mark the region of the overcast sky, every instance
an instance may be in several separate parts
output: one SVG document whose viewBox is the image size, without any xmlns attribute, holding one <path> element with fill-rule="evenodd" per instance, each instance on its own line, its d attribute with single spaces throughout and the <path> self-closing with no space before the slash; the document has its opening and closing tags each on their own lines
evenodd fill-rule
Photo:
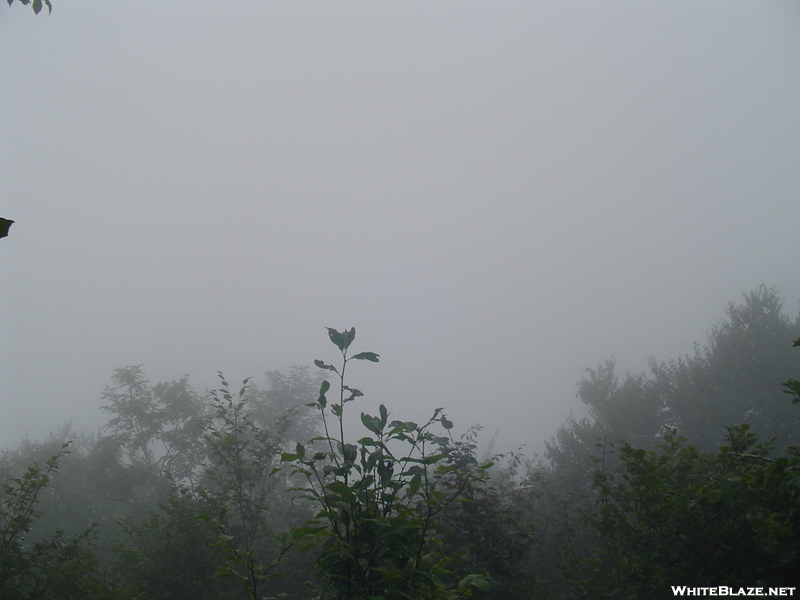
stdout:
<svg viewBox="0 0 800 600">
<path fill-rule="evenodd" d="M 800 8 L 796 2 L 630 2 L 382 1 L 360 2 L 53 0 L 53 13 L 37 15 L 18 3 L 0 8 L 0 213 L 16 222 L 0 247 L 0 448 L 73 420 L 78 427 L 102 424 L 100 395 L 114 368 L 141 363 L 153 382 L 189 376 L 199 390 L 213 385 L 219 368 L 234 382 L 270 370 L 335 358 L 324 327 L 357 327 L 356 349 L 381 353 L 381 364 L 358 364 L 351 382 L 367 394 L 360 409 L 372 411 L 383 401 L 398 418 L 422 420 L 434 407 L 445 406 L 458 431 L 480 422 L 502 451 L 523 444 L 536 452 L 577 405 L 574 391 L 584 369 L 615 355 L 620 371 L 645 371 L 648 355 L 663 360 L 691 351 L 733 300 L 762 283 L 778 285 L 794 318 L 800 297 Z"/>
</svg>

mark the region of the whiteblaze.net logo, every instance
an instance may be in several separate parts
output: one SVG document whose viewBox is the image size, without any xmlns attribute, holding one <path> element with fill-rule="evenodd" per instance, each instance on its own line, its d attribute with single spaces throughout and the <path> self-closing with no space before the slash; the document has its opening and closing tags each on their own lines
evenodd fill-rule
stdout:
<svg viewBox="0 0 800 600">
<path fill-rule="evenodd" d="M 794 596 L 795 587 L 731 587 L 727 586 L 705 587 L 677 586 L 672 586 L 672 591 L 674 596 L 726 596 L 730 597 L 743 596 L 761 597 L 762 596 Z"/>
</svg>

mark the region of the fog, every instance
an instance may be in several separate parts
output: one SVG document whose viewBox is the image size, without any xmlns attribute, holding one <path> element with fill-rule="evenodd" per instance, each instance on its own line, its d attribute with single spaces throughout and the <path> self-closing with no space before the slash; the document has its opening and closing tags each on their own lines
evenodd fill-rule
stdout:
<svg viewBox="0 0 800 600">
<path fill-rule="evenodd" d="M 800 220 L 800 10 L 793 2 L 271 2 L 53 0 L 53 13 L 36 16 L 19 2 L 0 11 L 0 215 L 16 222 L 0 246 L 0 448 L 43 434 L 71 419 L 76 427 L 99 427 L 101 394 L 114 368 L 141 363 L 152 382 L 189 377 L 196 389 L 214 387 L 219 369 L 232 381 L 335 356 L 324 327 L 357 328 L 356 349 L 379 352 L 381 363 L 354 366 L 352 383 L 365 392 L 362 411 L 384 403 L 400 419 L 422 419 L 441 406 L 460 431 L 478 422 L 501 450 L 525 444 L 532 454 L 578 406 L 574 390 L 584 370 L 613 355 L 621 371 L 642 372 L 650 355 L 663 360 L 687 353 L 724 314 L 725 305 L 761 283 L 778 286 L 793 318 L 800 298 L 798 227 Z"/>
</svg>

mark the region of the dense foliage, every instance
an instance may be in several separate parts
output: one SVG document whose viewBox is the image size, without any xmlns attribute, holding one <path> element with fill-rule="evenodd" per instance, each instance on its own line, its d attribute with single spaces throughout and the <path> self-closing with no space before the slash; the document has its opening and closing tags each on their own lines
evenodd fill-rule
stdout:
<svg viewBox="0 0 800 600">
<path fill-rule="evenodd" d="M 729 428 L 727 442 L 715 453 L 703 452 L 672 430 L 664 435 L 658 451 L 647 451 L 624 445 L 617 450 L 621 466 L 607 471 L 600 460 L 593 480 L 599 493 L 599 509 L 588 516 L 587 523 L 601 534 L 604 544 L 597 549 L 587 581 L 593 591 L 591 597 L 628 598 L 649 598 L 672 597 L 669 585 L 687 581 L 699 586 L 731 585 L 737 587 L 756 584 L 778 586 L 789 584 L 800 570 L 800 449 L 791 445 L 787 450 L 788 456 L 775 456 L 774 439 L 761 444 L 746 424 Z"/>
<path fill-rule="evenodd" d="M 555 465 L 565 468 L 580 468 L 594 451 L 595 444 L 606 436 L 624 439 L 632 445 L 652 449 L 658 445 L 664 427 L 677 427 L 680 433 L 705 450 L 714 450 L 724 441 L 727 426 L 748 422 L 755 433 L 765 439 L 776 434 L 787 443 L 800 432 L 800 411 L 785 401 L 779 384 L 800 373 L 800 353 L 792 351 L 792 341 L 800 335 L 800 320 L 791 321 L 782 311 L 782 302 L 776 289 L 763 286 L 744 296 L 744 303 L 727 305 L 727 319 L 711 328 L 706 347 L 695 345 L 694 354 L 665 362 L 650 359 L 650 374 L 617 375 L 614 360 L 608 360 L 587 371 L 587 377 L 580 382 L 578 394 L 589 416 L 582 418 L 571 418 L 548 446 L 548 458 Z"/>
<path fill-rule="evenodd" d="M 545 458 L 531 462 L 515 452 L 478 458 L 477 425 L 459 438 L 440 407 L 423 425 L 392 418 L 384 404 L 354 420 L 351 409 L 363 394 L 344 377 L 351 364 L 380 361 L 376 352 L 350 353 L 356 330 L 327 330 L 339 356 L 333 363 L 314 361 L 324 378 L 302 367 L 268 374 L 263 390 L 247 378 L 236 393 L 220 373 L 220 389 L 198 394 L 186 379 L 150 384 L 140 365 L 115 370 L 102 398 L 109 422 L 99 433 L 78 433 L 67 426 L 42 442 L 27 441 L 0 454 L 0 598 L 12 600 L 53 599 L 161 600 L 298 598 L 443 600 L 469 596 L 486 600 L 672 598 L 671 585 L 789 586 L 800 569 L 800 382 L 800 321 L 787 318 L 776 290 L 762 286 L 727 308 L 727 319 L 712 328 L 706 345 L 689 356 L 662 363 L 651 360 L 649 374 L 617 376 L 613 360 L 589 370 L 577 388 L 587 416 L 570 418 L 549 444 Z M 346 436 L 357 425 L 363 433 Z"/>
<path fill-rule="evenodd" d="M 76 598 L 75 599 L 103 598 L 110 590 L 99 571 L 94 543 L 95 535 L 94 526 L 90 526 L 83 531 L 71 535 L 58 528 L 45 538 L 34 540 L 27 537 L 33 523 L 42 514 L 36 505 L 40 495 L 58 471 L 60 461 L 68 452 L 66 442 L 58 452 L 48 459 L 42 467 L 35 463 L 18 477 L 11 477 L 3 484 L 4 494 L 0 518 L 0 598 L 11 600 Z"/>
</svg>

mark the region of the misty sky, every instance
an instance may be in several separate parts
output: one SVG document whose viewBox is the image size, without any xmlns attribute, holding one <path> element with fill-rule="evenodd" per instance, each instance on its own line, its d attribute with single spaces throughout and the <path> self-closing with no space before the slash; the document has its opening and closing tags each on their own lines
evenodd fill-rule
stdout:
<svg viewBox="0 0 800 600">
<path fill-rule="evenodd" d="M 214 385 L 218 368 L 234 382 L 270 370 L 335 358 L 324 327 L 357 327 L 356 349 L 380 352 L 383 361 L 352 368 L 353 384 L 366 393 L 361 409 L 374 412 L 381 401 L 399 418 L 420 420 L 442 405 L 461 432 L 476 421 L 498 436 L 498 451 L 526 444 L 536 452 L 577 405 L 575 390 L 583 370 L 614 355 L 620 371 L 642 372 L 650 355 L 663 360 L 691 351 L 733 300 L 762 283 L 778 285 L 790 316 L 797 316 L 800 293 L 800 13 L 797 2 L 616 2 L 396 1 L 374 2 L 53 0 L 54 13 L 37 15 L 18 3 L 0 8 L 0 214 L 16 221 L 0 249 L 0 448 L 39 436 L 73 418 L 79 428 L 102 424 L 101 394 L 114 368 L 141 363 L 153 382 L 189 376 L 198 390 Z"/>
</svg>

